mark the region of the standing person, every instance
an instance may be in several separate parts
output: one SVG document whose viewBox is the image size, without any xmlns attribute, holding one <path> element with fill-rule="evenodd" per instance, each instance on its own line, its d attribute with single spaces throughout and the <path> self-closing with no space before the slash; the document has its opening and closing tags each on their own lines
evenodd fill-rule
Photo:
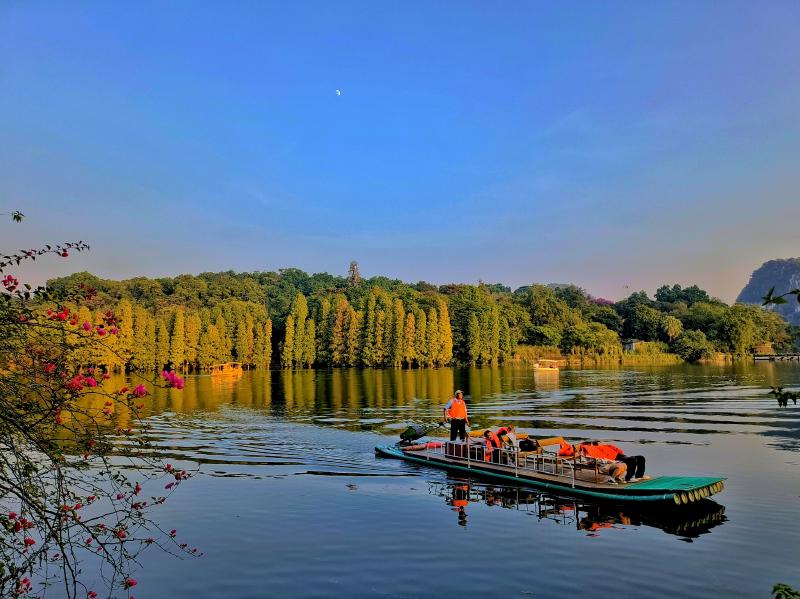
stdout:
<svg viewBox="0 0 800 599">
<path fill-rule="evenodd" d="M 444 408 L 444 420 L 451 422 L 450 441 L 454 441 L 457 437 L 462 441 L 466 439 L 466 428 L 469 424 L 469 420 L 466 405 L 463 399 L 463 391 L 457 390 L 454 396 L 448 402 Z"/>
</svg>

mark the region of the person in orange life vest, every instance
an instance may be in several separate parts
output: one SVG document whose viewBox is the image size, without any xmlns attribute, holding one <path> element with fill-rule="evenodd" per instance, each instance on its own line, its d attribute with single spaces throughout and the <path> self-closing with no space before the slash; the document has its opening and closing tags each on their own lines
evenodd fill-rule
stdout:
<svg viewBox="0 0 800 599">
<path fill-rule="evenodd" d="M 612 444 L 601 444 L 595 440 L 589 443 L 584 443 L 579 446 L 582 455 L 586 455 L 594 458 L 615 461 L 624 463 L 627 469 L 625 478 L 625 482 L 635 482 L 642 478 L 650 478 L 645 476 L 645 459 L 642 455 L 632 456 L 628 456 L 620 449 Z"/>
<path fill-rule="evenodd" d="M 615 461 L 613 458 L 609 457 L 613 452 L 609 450 L 584 450 L 583 447 L 589 444 L 582 444 L 578 446 L 579 455 L 585 455 L 598 460 L 598 472 L 611 477 L 610 482 L 623 482 L 625 476 L 627 471 L 627 465 L 620 461 Z M 575 448 L 571 445 L 562 441 L 558 452 L 558 456 L 571 457 L 575 455 Z M 596 455 L 590 455 L 593 451 Z"/>
<path fill-rule="evenodd" d="M 502 444 L 497 434 L 488 429 L 484 431 L 485 444 L 484 459 L 488 462 L 497 460 L 492 460 L 495 450 L 501 448 Z"/>
<path fill-rule="evenodd" d="M 453 486 L 451 504 L 453 508 L 458 514 L 458 524 L 462 526 L 466 526 L 467 516 L 464 508 L 469 504 L 469 487 L 465 484 L 458 484 Z"/>
<path fill-rule="evenodd" d="M 444 420 L 451 422 L 450 441 L 454 441 L 457 437 L 462 441 L 466 439 L 466 428 L 469 424 L 469 420 L 466 405 L 463 399 L 463 391 L 457 390 L 453 398 L 450 399 L 444 408 Z"/>
<path fill-rule="evenodd" d="M 512 425 L 505 426 L 501 426 L 496 432 L 497 435 L 504 444 L 508 445 L 512 448 L 518 448 L 518 441 L 515 432 L 515 427 Z"/>
</svg>

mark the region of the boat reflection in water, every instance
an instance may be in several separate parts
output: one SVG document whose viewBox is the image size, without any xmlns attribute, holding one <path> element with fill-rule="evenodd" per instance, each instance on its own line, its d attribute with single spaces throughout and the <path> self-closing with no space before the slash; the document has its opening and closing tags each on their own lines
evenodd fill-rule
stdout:
<svg viewBox="0 0 800 599">
<path fill-rule="evenodd" d="M 489 485 L 467 479 L 452 478 L 447 482 L 429 482 L 429 493 L 443 498 L 453 511 L 457 512 L 457 523 L 462 526 L 467 526 L 469 504 L 480 504 L 518 510 L 536 516 L 539 522 L 548 521 L 572 527 L 591 536 L 597 536 L 605 529 L 623 529 L 627 527 L 647 526 L 657 528 L 686 542 L 690 542 L 726 521 L 725 507 L 710 499 L 704 499 L 691 505 L 679 508 L 663 507 L 636 507 L 606 503 L 596 503 L 550 495 L 522 487 Z"/>
</svg>

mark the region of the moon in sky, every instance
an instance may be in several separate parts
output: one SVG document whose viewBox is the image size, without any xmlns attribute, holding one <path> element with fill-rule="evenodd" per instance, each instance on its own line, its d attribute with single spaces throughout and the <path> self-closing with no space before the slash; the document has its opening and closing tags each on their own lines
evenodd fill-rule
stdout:
<svg viewBox="0 0 800 599">
<path fill-rule="evenodd" d="M 341 90 L 337 89 L 336 88 L 335 92 L 337 96 L 341 96 L 342 94 Z"/>
</svg>

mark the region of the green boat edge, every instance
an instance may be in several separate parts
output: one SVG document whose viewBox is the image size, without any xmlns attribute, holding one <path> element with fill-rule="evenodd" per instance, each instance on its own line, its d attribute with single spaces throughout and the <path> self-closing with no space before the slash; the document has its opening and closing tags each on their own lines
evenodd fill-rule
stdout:
<svg viewBox="0 0 800 599">
<path fill-rule="evenodd" d="M 617 502 L 647 502 L 651 503 L 668 502 L 675 504 L 675 494 L 695 491 L 725 481 L 726 477 L 708 477 L 662 476 L 626 485 L 623 493 L 613 493 L 597 491 L 533 479 L 526 477 L 512 476 L 482 468 L 477 462 L 469 467 L 456 464 L 435 461 L 410 455 L 396 446 L 375 446 L 375 453 L 386 457 L 401 459 L 441 469 L 461 471 L 487 477 L 516 482 L 514 483 L 563 494 Z"/>
</svg>

